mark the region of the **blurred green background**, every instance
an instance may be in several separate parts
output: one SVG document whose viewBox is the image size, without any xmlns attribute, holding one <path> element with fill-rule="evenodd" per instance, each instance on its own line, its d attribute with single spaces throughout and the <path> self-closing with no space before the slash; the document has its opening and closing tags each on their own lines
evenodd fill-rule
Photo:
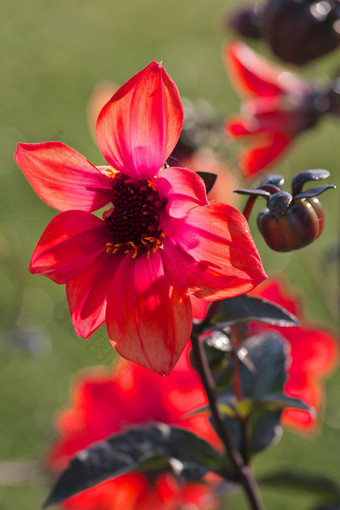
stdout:
<svg viewBox="0 0 340 510">
<path fill-rule="evenodd" d="M 103 327 L 86 342 L 75 336 L 68 313 L 64 289 L 43 278 L 30 275 L 27 270 L 32 252 L 44 228 L 56 213 L 37 197 L 12 159 L 17 142 L 35 142 L 59 140 L 77 149 L 91 161 L 100 164 L 103 159 L 90 135 L 86 117 L 87 101 L 98 81 L 114 81 L 121 84 L 153 60 L 161 60 L 178 87 L 181 94 L 193 100 L 204 98 L 211 102 L 222 117 L 239 110 L 239 101 L 228 80 L 222 60 L 222 45 L 230 36 L 222 27 L 222 15 L 238 2 L 218 0 L 174 0 L 167 2 L 153 0 L 67 1 L 18 0 L 14 2 L 2 2 L 0 41 L 1 52 L 0 183 L 0 339 L 0 510 L 40 508 L 51 482 L 47 476 L 35 476 L 34 465 L 29 465 L 30 481 L 25 467 L 20 481 L 21 471 L 10 472 L 5 461 L 36 461 L 44 455 L 55 436 L 53 417 L 56 410 L 68 402 L 70 383 L 79 369 L 96 364 L 110 364 L 114 356 Z M 276 254 L 270 251 L 257 234 L 253 219 L 251 226 L 268 274 L 284 274 L 299 293 L 305 296 L 306 314 L 312 322 L 335 328 L 338 317 L 339 272 L 336 260 L 328 255 L 339 240 L 339 208 L 338 191 L 329 191 L 323 198 L 326 220 L 325 232 L 315 244 L 293 254 Z M 321 434 L 311 439 L 286 431 L 280 443 L 258 457 L 256 467 L 258 473 L 272 472 L 276 467 L 285 468 L 295 467 L 337 478 L 340 470 L 340 376 L 337 372 L 327 382 L 327 397 Z M 315 129 L 302 135 L 274 172 L 289 177 L 306 168 L 327 168 L 333 173 L 329 183 L 340 184 L 340 122 L 326 117 Z M 267 489 L 262 492 L 267 509 L 311 509 L 313 499 L 297 493 L 276 493 Z M 303 73 L 307 77 L 333 72 L 338 65 L 339 52 L 309 66 Z M 240 509 L 247 508 L 242 495 L 234 494 L 227 508 Z M 228 147 L 231 165 L 235 167 L 235 148 Z M 267 48 L 257 43 L 259 52 L 269 55 Z"/>
</svg>

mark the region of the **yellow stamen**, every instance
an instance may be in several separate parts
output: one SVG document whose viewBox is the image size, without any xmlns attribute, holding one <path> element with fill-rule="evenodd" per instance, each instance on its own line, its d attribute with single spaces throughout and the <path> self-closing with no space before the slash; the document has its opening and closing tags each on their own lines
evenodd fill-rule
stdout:
<svg viewBox="0 0 340 510">
<path fill-rule="evenodd" d="M 132 247 L 133 251 L 133 253 L 132 258 L 136 258 L 138 251 L 138 249 L 136 245 L 131 241 L 130 241 L 126 244 L 128 244 Z"/>
<path fill-rule="evenodd" d="M 148 183 L 148 187 L 149 187 L 155 191 L 156 191 L 156 186 L 154 182 L 149 180 L 146 182 Z"/>
<path fill-rule="evenodd" d="M 103 174 L 109 177 L 114 178 L 117 174 L 121 173 L 119 171 L 114 169 L 115 168 L 109 167 L 99 166 L 101 167 L 97 167 L 101 174 Z"/>
<path fill-rule="evenodd" d="M 113 244 L 113 242 L 106 242 L 106 253 L 110 253 L 114 254 L 119 251 L 120 248 L 125 248 L 123 253 L 127 254 L 132 252 L 132 258 L 136 258 L 139 252 L 139 248 L 146 247 L 147 254 L 147 258 L 149 258 L 151 253 L 156 253 L 158 249 L 163 247 L 162 239 L 166 238 L 165 237 L 165 233 L 160 233 L 160 239 L 152 236 L 142 237 L 140 240 L 141 246 L 136 245 L 134 241 L 128 241 L 123 243 L 119 243 Z"/>
</svg>

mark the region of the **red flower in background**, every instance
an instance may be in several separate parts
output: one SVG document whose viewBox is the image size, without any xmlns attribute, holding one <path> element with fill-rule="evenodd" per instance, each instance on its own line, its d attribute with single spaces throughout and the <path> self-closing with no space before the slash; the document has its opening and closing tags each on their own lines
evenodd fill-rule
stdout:
<svg viewBox="0 0 340 510">
<path fill-rule="evenodd" d="M 299 318 L 301 326 L 281 328 L 275 328 L 289 343 L 291 354 L 291 364 L 288 370 L 288 379 L 285 385 L 284 391 L 287 395 L 300 398 L 307 404 L 316 409 L 318 416 L 322 410 L 323 394 L 323 387 L 322 380 L 335 368 L 338 358 L 338 349 L 337 342 L 331 334 L 320 327 L 308 325 L 303 320 L 301 303 L 291 293 L 280 280 L 271 279 L 250 294 L 267 299 L 282 306 Z M 304 432 L 314 432 L 319 421 L 306 411 L 294 410 L 284 410 L 281 423 Z M 259 333 L 274 327 L 257 323 L 250 328 L 250 333 Z"/>
<path fill-rule="evenodd" d="M 225 59 L 227 70 L 237 91 L 246 98 L 242 105 L 241 115 L 229 117 L 226 123 L 226 133 L 236 138 L 250 139 L 250 145 L 240 154 L 239 161 L 240 167 L 245 176 L 251 178 L 276 160 L 290 144 L 299 133 L 315 125 L 321 113 L 318 109 L 322 101 L 317 97 L 322 94 L 317 92 L 311 85 L 292 73 L 262 58 L 247 46 L 239 41 L 234 41 L 225 49 Z"/>
<path fill-rule="evenodd" d="M 119 354 L 160 374 L 169 374 L 188 341 L 192 325 L 190 293 L 209 300 L 246 293 L 263 280 L 265 275 L 245 218 L 239 211 L 227 205 L 207 201 L 204 183 L 194 172 L 179 168 L 163 168 L 181 133 L 183 111 L 177 88 L 160 64 L 152 63 L 122 86 L 100 112 L 97 122 L 97 136 L 99 147 L 111 167 L 95 167 L 75 150 L 61 143 L 20 144 L 14 157 L 38 195 L 49 205 L 63 211 L 50 222 L 39 241 L 31 259 L 30 272 L 47 276 L 59 284 L 65 284 L 72 320 L 77 334 L 86 338 L 106 321 L 109 337 Z M 90 213 L 110 203 L 111 207 L 101 219 Z"/>
<path fill-rule="evenodd" d="M 73 392 L 73 404 L 68 408 L 57 415 L 57 425 L 59 436 L 48 459 L 48 466 L 58 472 L 65 468 L 68 461 L 77 452 L 96 442 L 121 431 L 126 427 L 157 421 L 186 428 L 215 445 L 220 445 L 219 441 L 206 415 L 182 420 L 183 416 L 194 409 L 206 405 L 206 399 L 198 376 L 188 363 L 187 349 L 168 378 L 160 378 L 151 372 L 137 365 L 122 361 L 115 372 L 93 371 L 82 376 L 78 381 Z M 190 482 L 181 484 L 170 473 L 164 472 L 158 475 L 156 480 L 151 481 L 146 473 L 135 472 L 106 481 L 66 500 L 62 506 L 71 510 L 148 510 L 152 508 L 159 510 L 176 510 L 183 505 L 191 504 L 198 508 L 214 508 L 216 505 L 210 485 Z M 209 481 L 214 483 L 218 478 Z"/>
</svg>

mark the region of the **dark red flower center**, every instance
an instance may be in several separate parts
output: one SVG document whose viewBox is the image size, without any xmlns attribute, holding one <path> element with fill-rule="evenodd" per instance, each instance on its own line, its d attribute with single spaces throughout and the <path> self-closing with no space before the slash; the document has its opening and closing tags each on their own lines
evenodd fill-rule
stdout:
<svg viewBox="0 0 340 510">
<path fill-rule="evenodd" d="M 136 257 L 138 252 L 145 250 L 149 256 L 151 251 L 156 252 L 161 245 L 165 236 L 159 224 L 159 213 L 161 205 L 160 197 L 154 182 L 145 180 L 136 181 L 119 173 L 114 179 L 113 194 L 112 203 L 113 207 L 103 215 L 112 236 L 112 241 L 107 244 L 107 252 L 116 253 L 119 249 L 123 249 L 125 253 L 133 252 L 133 258 Z"/>
</svg>

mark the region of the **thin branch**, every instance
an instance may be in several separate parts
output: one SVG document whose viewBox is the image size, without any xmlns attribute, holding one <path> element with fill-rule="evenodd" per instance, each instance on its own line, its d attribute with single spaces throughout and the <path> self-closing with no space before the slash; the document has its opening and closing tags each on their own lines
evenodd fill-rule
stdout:
<svg viewBox="0 0 340 510">
<path fill-rule="evenodd" d="M 245 464 L 239 452 L 233 446 L 228 433 L 224 425 L 223 417 L 219 409 L 216 397 L 216 390 L 215 383 L 210 370 L 204 350 L 203 346 L 199 339 L 199 334 L 194 327 L 191 337 L 191 341 L 197 369 L 202 381 L 209 404 L 214 422 L 218 433 L 225 447 L 228 456 L 234 469 L 238 482 L 243 486 L 252 510 L 263 510 L 263 507 L 256 482 L 249 466 Z"/>
</svg>

